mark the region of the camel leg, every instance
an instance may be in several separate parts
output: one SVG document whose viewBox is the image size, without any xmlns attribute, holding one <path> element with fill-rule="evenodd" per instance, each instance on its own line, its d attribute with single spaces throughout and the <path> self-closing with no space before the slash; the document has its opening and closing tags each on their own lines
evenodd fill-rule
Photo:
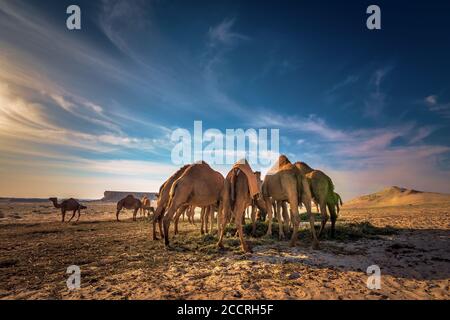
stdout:
<svg viewBox="0 0 450 320">
<path fill-rule="evenodd" d="M 321 219 L 321 226 L 318 233 L 318 234 L 319 239 L 324 229 L 328 219 L 328 213 L 327 213 L 325 201 L 320 201 L 319 207 L 320 205 Z"/>
<path fill-rule="evenodd" d="M 207 206 L 205 209 L 205 230 L 206 234 L 209 234 L 209 220 L 210 210 L 211 206 Z"/>
<path fill-rule="evenodd" d="M 214 228 L 214 219 L 215 211 L 213 206 L 210 206 L 210 232 L 212 235 Z"/>
<path fill-rule="evenodd" d="M 80 209 L 78 209 L 78 216 L 76 222 L 78 222 L 80 218 Z"/>
<path fill-rule="evenodd" d="M 71 221 L 74 217 L 77 211 L 78 210 L 74 210 L 72 215 L 68 222 L 72 222 Z"/>
<path fill-rule="evenodd" d="M 283 240 L 285 238 L 283 228 L 283 224 L 281 218 L 281 201 L 277 201 L 277 205 L 276 216 L 278 222 L 279 232 L 279 240 Z"/>
<path fill-rule="evenodd" d="M 119 218 L 119 214 L 121 210 L 121 209 L 118 208 L 116 212 L 116 221 L 119 222 L 120 221 Z"/>
<path fill-rule="evenodd" d="M 312 244 L 313 249 L 319 249 L 319 243 L 318 239 L 316 235 L 315 226 L 315 220 L 314 215 L 311 210 L 311 205 L 310 201 L 307 201 L 307 199 L 305 195 L 302 195 L 302 201 L 305 206 L 308 216 L 309 216 L 312 239 L 313 243 Z"/>
<path fill-rule="evenodd" d="M 228 213 L 225 211 L 228 211 L 228 206 L 224 206 L 223 202 L 221 201 L 219 205 L 219 207 L 217 217 L 218 232 L 219 238 L 217 245 L 219 248 L 223 248 L 223 239 L 225 227 L 227 222 L 227 218 L 226 218 Z"/>
<path fill-rule="evenodd" d="M 270 199 L 266 199 L 266 204 L 268 216 L 268 229 L 266 235 L 268 236 L 272 236 L 272 218 L 273 214 L 272 209 L 272 203 Z"/>
<path fill-rule="evenodd" d="M 294 247 L 296 245 L 297 237 L 298 237 L 299 219 L 298 199 L 297 192 L 290 192 L 289 195 L 289 203 L 291 210 L 291 219 L 293 220 L 293 224 L 294 224 L 293 230 L 290 243 L 290 246 Z"/>
<path fill-rule="evenodd" d="M 176 213 L 175 215 L 174 222 L 174 235 L 177 235 L 178 233 L 178 226 L 180 217 L 183 211 L 183 208 L 179 208 Z"/>
<path fill-rule="evenodd" d="M 185 194 L 175 193 L 170 202 L 170 204 L 166 214 L 165 215 L 163 219 L 164 233 L 165 245 L 169 247 L 169 233 L 170 223 L 174 215 L 180 206 L 187 201 L 187 195 Z"/>
<path fill-rule="evenodd" d="M 192 224 L 192 222 L 191 218 L 189 214 L 189 208 L 186 212 L 188 222 L 191 224 Z"/>
<path fill-rule="evenodd" d="M 189 208 L 189 215 L 191 216 L 192 224 L 195 225 L 195 207 L 191 206 Z"/>
<path fill-rule="evenodd" d="M 160 216 L 158 220 L 158 225 L 161 237 L 165 236 L 164 235 L 163 228 L 163 216 Z"/>
<path fill-rule="evenodd" d="M 243 200 L 244 199 L 237 199 L 234 212 L 235 211 L 236 216 L 235 223 L 236 221 L 237 232 L 239 236 L 241 244 L 241 249 L 245 252 L 250 252 L 250 250 L 244 238 L 243 232 L 242 221 L 244 216 L 245 218 L 245 204 Z"/>
<path fill-rule="evenodd" d="M 335 224 L 337 219 L 337 215 L 336 210 L 334 206 L 330 206 L 327 208 L 329 208 L 331 219 L 331 225 L 330 234 L 331 238 L 334 238 L 335 236 Z"/>
<path fill-rule="evenodd" d="M 202 236 L 205 232 L 204 231 L 205 215 L 205 207 L 202 207 L 201 210 L 201 229 L 200 231 Z"/>
<path fill-rule="evenodd" d="M 160 226 L 160 231 L 161 229 L 162 212 L 163 212 L 162 210 L 161 213 L 158 215 L 154 214 L 152 224 L 153 228 L 152 232 L 153 238 L 153 240 L 158 240 L 158 238 L 156 234 L 156 222 L 157 224 L 157 221 Z M 162 232 L 161 235 L 162 237 Z"/>
<path fill-rule="evenodd" d="M 252 235 L 255 236 L 256 228 L 256 206 L 254 205 L 252 205 L 251 215 L 252 227 Z"/>
<path fill-rule="evenodd" d="M 65 215 L 66 211 L 62 209 L 61 211 L 62 217 L 62 221 L 61 222 L 63 223 L 65 219 Z"/>
<path fill-rule="evenodd" d="M 178 234 L 178 228 L 179 220 L 181 216 L 188 208 L 187 206 L 183 207 L 182 207 L 177 210 L 174 220 L 174 233 L 175 235 Z"/>
<path fill-rule="evenodd" d="M 289 214 L 287 206 L 287 204 L 284 200 L 281 204 L 282 210 L 283 221 L 284 225 L 284 229 L 285 233 L 288 233 L 289 231 L 290 221 Z"/>
</svg>

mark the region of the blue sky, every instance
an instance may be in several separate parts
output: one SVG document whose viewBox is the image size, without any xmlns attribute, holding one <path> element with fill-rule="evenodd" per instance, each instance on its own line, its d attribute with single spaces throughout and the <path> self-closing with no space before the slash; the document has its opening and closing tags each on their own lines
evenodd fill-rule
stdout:
<svg viewBox="0 0 450 320">
<path fill-rule="evenodd" d="M 0 184 L 0 195 L 26 197 L 69 196 L 97 199 L 106 190 L 153 191 L 177 168 L 169 161 L 173 144 L 169 137 L 175 128 L 193 129 L 193 120 L 202 120 L 204 128 L 216 128 L 223 131 L 229 128 L 280 128 L 280 151 L 294 161 L 301 160 L 328 173 L 345 199 L 393 185 L 438 192 L 450 192 L 450 58 L 450 4 L 440 1 L 377 1 L 382 13 L 382 30 L 370 31 L 365 26 L 368 1 L 163 1 L 20 1 L 0 0 L 0 170 L 4 178 Z M 66 27 L 66 7 L 77 3 L 82 11 L 82 31 L 69 31 Z M 226 174 L 227 168 L 217 168 Z"/>
</svg>

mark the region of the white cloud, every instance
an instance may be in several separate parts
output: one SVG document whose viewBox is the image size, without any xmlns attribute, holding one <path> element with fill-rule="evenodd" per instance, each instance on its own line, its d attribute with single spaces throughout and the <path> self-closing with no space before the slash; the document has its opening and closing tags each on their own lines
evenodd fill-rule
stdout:
<svg viewBox="0 0 450 320">
<path fill-rule="evenodd" d="M 445 118 L 449 119 L 450 117 L 450 103 L 440 103 L 439 101 L 439 97 L 436 95 L 430 95 L 425 98 L 424 101 L 429 110 Z"/>
</svg>

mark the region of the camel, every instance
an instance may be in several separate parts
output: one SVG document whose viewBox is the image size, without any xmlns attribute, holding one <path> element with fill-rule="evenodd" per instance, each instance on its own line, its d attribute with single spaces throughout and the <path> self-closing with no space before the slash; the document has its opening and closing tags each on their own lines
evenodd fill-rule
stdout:
<svg viewBox="0 0 450 320">
<path fill-rule="evenodd" d="M 335 231 L 335 224 L 337 217 L 336 208 L 339 208 L 340 196 L 334 192 L 334 186 L 331 178 L 321 171 L 313 169 L 310 166 L 303 162 L 296 162 L 295 165 L 301 172 L 305 174 L 310 187 L 313 199 L 320 209 L 320 212 L 322 217 L 321 226 L 318 235 L 320 237 L 328 220 L 327 206 L 331 217 L 331 236 L 334 237 Z"/>
<path fill-rule="evenodd" d="M 203 207 L 220 204 L 219 207 L 219 212 L 222 212 L 222 194 L 224 186 L 224 178 L 219 172 L 214 171 L 206 162 L 192 164 L 184 172 L 172 185 L 170 192 L 170 197 L 167 211 L 163 218 L 165 245 L 169 247 L 169 231 L 170 223 L 175 213 L 181 206 L 188 205 L 199 207 Z"/>
<path fill-rule="evenodd" d="M 145 217 L 147 210 L 147 214 L 148 218 L 150 216 L 150 212 L 154 212 L 154 208 L 152 207 L 151 206 L 151 202 L 149 198 L 145 195 L 141 198 L 141 203 L 142 205 L 140 209 L 140 216 L 144 216 Z"/>
<path fill-rule="evenodd" d="M 250 252 L 249 246 L 244 239 L 242 224 L 246 208 L 252 204 L 254 199 L 259 193 L 252 195 L 249 184 L 250 184 L 249 179 L 253 178 L 257 184 L 257 178 L 247 162 L 246 160 L 244 164 L 241 163 L 237 164 L 231 169 L 226 178 L 228 190 L 224 191 L 229 193 L 230 205 L 225 206 L 225 217 L 222 217 L 221 222 L 222 224 L 220 229 L 218 245 L 219 247 L 223 247 L 223 238 L 226 221 L 224 218 L 230 216 L 230 209 L 235 215 L 235 220 L 237 231 L 241 244 L 241 249 L 245 252 Z M 241 170 L 246 167 L 248 167 L 248 174 L 254 175 L 250 178 Z M 257 190 L 253 192 L 259 192 L 259 186 L 257 186 Z"/>
<path fill-rule="evenodd" d="M 78 222 L 80 217 L 80 213 L 81 209 L 87 209 L 87 207 L 83 205 L 82 205 L 76 200 L 72 198 L 62 201 L 59 205 L 56 197 L 52 197 L 48 199 L 53 203 L 53 204 L 55 208 L 57 208 L 61 209 L 62 219 L 63 223 L 65 219 L 65 215 L 66 211 L 73 211 L 73 216 L 69 219 L 69 223 L 74 217 L 76 213 L 77 212 L 78 212 L 78 216 L 76 222 Z"/>
<path fill-rule="evenodd" d="M 173 184 L 186 170 L 191 165 L 185 165 L 178 170 L 164 182 L 159 191 L 157 201 L 157 206 L 154 214 L 153 223 L 153 240 L 157 240 L 156 229 L 156 222 L 158 222 L 161 237 L 163 236 L 162 221 L 164 215 L 168 205 L 170 197 L 170 190 Z"/>
<path fill-rule="evenodd" d="M 135 198 L 133 195 L 128 195 L 117 203 L 116 219 L 119 223 L 119 214 L 120 212 L 123 208 L 131 210 L 134 210 L 133 215 L 133 221 L 137 221 L 136 220 L 137 211 L 142 207 L 142 204 L 140 200 Z"/>
<path fill-rule="evenodd" d="M 312 245 L 315 250 L 319 247 L 318 240 L 315 232 L 314 223 L 314 216 L 311 211 L 311 192 L 307 181 L 305 177 L 296 166 L 291 163 L 285 155 L 280 155 L 278 162 L 278 169 L 273 172 L 269 172 L 266 176 L 263 183 L 262 190 L 268 212 L 269 224 L 267 234 L 270 237 L 272 233 L 272 200 L 279 201 L 286 201 L 290 204 L 292 222 L 294 226 L 290 244 L 291 246 L 295 246 L 299 224 L 298 210 L 300 202 L 305 206 L 309 217 L 312 236 L 313 241 Z M 283 239 L 284 235 L 279 212 L 277 212 L 277 218 L 279 222 L 279 238 Z M 289 227 L 289 224 L 285 223 L 285 227 Z"/>
</svg>

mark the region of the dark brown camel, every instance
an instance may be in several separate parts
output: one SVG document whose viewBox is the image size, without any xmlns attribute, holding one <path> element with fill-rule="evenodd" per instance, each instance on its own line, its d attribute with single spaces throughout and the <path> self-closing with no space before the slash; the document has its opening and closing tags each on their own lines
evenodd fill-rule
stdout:
<svg viewBox="0 0 450 320">
<path fill-rule="evenodd" d="M 74 217 L 76 213 L 77 212 L 78 212 L 78 216 L 76 222 L 78 222 L 80 217 L 80 213 L 81 209 L 87 209 L 87 207 L 83 205 L 82 205 L 76 200 L 72 198 L 62 201 L 59 205 L 56 197 L 52 197 L 48 199 L 53 203 L 53 204 L 55 208 L 60 208 L 61 210 L 62 218 L 62 222 L 64 222 L 65 218 L 66 211 L 73 211 L 73 214 L 69 221 L 70 222 Z"/>
<path fill-rule="evenodd" d="M 129 195 L 124 198 L 119 201 L 118 200 L 117 207 L 116 216 L 116 220 L 119 221 L 119 214 L 123 208 L 131 210 L 133 210 L 133 221 L 136 221 L 136 216 L 138 211 L 142 206 L 142 202 L 138 199 L 136 199 L 133 195 Z"/>
</svg>

